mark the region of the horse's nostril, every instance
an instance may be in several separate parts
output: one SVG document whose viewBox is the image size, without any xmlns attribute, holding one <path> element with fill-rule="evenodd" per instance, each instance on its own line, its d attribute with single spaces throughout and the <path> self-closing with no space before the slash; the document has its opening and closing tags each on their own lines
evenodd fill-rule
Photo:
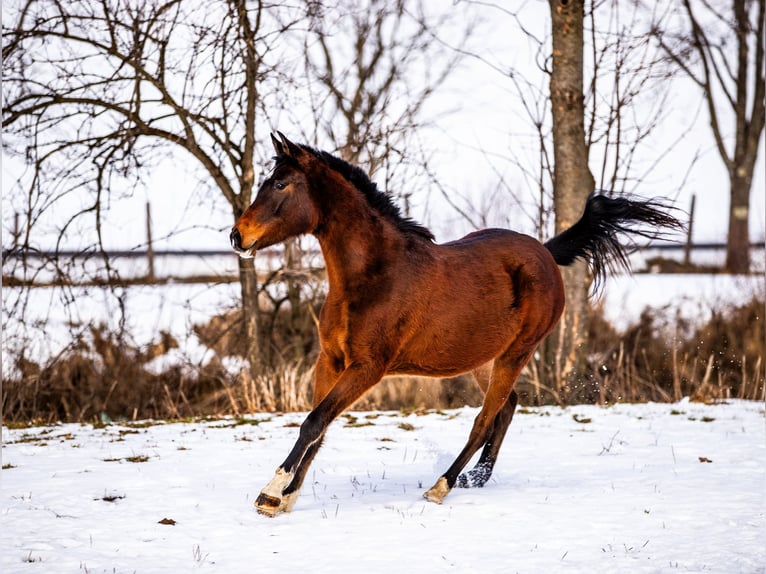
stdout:
<svg viewBox="0 0 766 574">
<path fill-rule="evenodd" d="M 230 236 L 231 245 L 236 249 L 241 249 L 241 244 L 242 238 L 240 233 L 237 228 L 234 228 L 231 233 Z"/>
</svg>

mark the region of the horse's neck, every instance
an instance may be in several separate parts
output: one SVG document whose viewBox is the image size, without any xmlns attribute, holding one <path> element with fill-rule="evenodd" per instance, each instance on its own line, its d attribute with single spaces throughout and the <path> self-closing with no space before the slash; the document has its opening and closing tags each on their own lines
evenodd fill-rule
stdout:
<svg viewBox="0 0 766 574">
<path fill-rule="evenodd" d="M 400 256 L 401 247 L 404 243 L 404 238 L 394 224 L 383 216 L 373 213 L 370 218 L 370 206 L 346 206 L 344 213 L 337 212 L 326 219 L 326 226 L 317 236 L 323 253 L 330 287 L 341 289 L 347 286 L 364 284 L 370 272 L 371 267 L 389 266 L 396 257 Z"/>
</svg>

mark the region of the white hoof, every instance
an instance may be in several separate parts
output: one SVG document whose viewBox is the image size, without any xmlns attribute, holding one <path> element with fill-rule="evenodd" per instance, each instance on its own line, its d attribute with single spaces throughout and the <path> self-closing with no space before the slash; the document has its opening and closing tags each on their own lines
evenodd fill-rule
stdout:
<svg viewBox="0 0 766 574">
<path fill-rule="evenodd" d="M 294 492 L 287 495 L 282 494 L 284 490 L 292 481 L 294 474 L 286 472 L 280 467 L 276 472 L 275 476 L 260 493 L 255 502 L 255 506 L 259 513 L 272 517 L 282 512 L 287 512 L 291 510 L 295 502 L 298 493 Z"/>
<path fill-rule="evenodd" d="M 444 498 L 451 490 L 447 483 L 446 477 L 440 477 L 433 487 L 432 487 L 424 493 L 424 497 L 431 502 L 442 504 Z"/>
</svg>

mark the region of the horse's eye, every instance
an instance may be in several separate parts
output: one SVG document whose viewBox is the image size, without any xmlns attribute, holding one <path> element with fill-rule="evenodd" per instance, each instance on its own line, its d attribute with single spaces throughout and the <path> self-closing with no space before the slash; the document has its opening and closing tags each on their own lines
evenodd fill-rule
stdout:
<svg viewBox="0 0 766 574">
<path fill-rule="evenodd" d="M 274 188 L 281 191 L 282 189 L 283 191 L 286 187 L 286 183 L 279 181 L 275 181 L 273 185 Z"/>
</svg>

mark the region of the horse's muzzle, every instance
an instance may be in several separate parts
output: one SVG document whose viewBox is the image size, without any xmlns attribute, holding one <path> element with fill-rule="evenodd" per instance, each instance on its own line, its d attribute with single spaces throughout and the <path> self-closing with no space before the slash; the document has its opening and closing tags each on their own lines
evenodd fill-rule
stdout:
<svg viewBox="0 0 766 574">
<path fill-rule="evenodd" d="M 254 254 L 256 242 L 247 248 L 243 247 L 241 234 L 235 226 L 230 233 L 230 240 L 233 250 L 242 258 L 250 258 L 254 257 Z"/>
<path fill-rule="evenodd" d="M 240 232 L 235 226 L 230 233 L 230 241 L 232 246 L 234 250 L 238 251 L 242 251 L 242 238 Z"/>
</svg>

